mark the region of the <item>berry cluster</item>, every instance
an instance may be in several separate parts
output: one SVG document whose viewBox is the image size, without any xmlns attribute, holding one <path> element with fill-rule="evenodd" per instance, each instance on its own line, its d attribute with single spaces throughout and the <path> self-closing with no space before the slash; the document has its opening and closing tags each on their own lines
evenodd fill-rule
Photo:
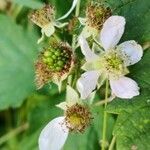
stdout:
<svg viewBox="0 0 150 150">
<path fill-rule="evenodd" d="M 43 54 L 43 58 L 42 59 L 43 61 L 48 67 L 51 71 L 57 71 L 55 72 L 59 71 L 61 71 L 65 68 L 64 67 L 67 63 L 70 57 L 67 51 L 65 50 L 60 49 L 56 48 L 58 49 L 53 48 L 49 48 L 45 50 Z"/>
</svg>

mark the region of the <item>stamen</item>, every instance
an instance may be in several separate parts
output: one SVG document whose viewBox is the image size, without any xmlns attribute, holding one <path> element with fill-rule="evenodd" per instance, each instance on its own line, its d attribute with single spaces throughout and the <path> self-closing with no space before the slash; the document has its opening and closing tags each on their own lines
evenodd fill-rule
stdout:
<svg viewBox="0 0 150 150">
<path fill-rule="evenodd" d="M 55 13 L 54 9 L 55 8 L 50 5 L 47 5 L 41 9 L 35 11 L 30 14 L 29 15 L 30 20 L 36 24 L 40 27 L 41 27 L 41 28 L 50 23 L 54 21 L 55 16 L 54 12 Z"/>
<path fill-rule="evenodd" d="M 101 4 L 94 2 L 96 3 L 90 3 L 88 7 L 87 6 L 86 15 L 87 20 L 88 18 L 87 23 L 87 25 L 94 28 L 98 30 L 100 30 L 102 26 L 105 21 L 111 14 L 111 10 L 109 8 L 105 8 L 103 5 L 99 5 Z"/>
<path fill-rule="evenodd" d="M 92 118 L 88 108 L 79 104 L 76 104 L 74 105 L 70 107 L 69 106 L 65 113 L 65 121 L 66 125 L 69 129 L 71 131 L 79 132 L 83 132 L 88 125 L 89 127 L 90 122 Z"/>
</svg>

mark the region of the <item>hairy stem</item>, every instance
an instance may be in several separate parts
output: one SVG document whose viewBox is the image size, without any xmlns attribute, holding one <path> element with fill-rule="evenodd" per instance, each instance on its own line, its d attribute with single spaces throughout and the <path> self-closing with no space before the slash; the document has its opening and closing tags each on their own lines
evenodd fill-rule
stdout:
<svg viewBox="0 0 150 150">
<path fill-rule="evenodd" d="M 102 150 L 105 150 L 106 142 L 106 137 L 107 123 L 107 112 L 104 110 L 104 115 L 103 126 L 103 130 L 102 143 Z M 106 108 L 108 100 L 108 90 L 109 86 L 108 79 L 106 81 L 105 97 L 105 102 L 104 109 Z"/>
</svg>

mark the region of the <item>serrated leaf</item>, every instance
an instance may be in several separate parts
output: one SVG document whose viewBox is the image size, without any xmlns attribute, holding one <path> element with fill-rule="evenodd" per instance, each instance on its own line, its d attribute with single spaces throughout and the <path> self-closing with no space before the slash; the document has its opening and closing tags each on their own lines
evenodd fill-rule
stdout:
<svg viewBox="0 0 150 150">
<path fill-rule="evenodd" d="M 132 113 L 125 112 L 119 116 L 114 130 L 114 133 L 117 138 L 117 150 L 131 150 L 133 149 L 146 150 L 150 149 L 149 140 L 150 142 L 150 134 L 149 136 L 150 130 L 150 113 L 149 109 L 150 107 L 145 107 L 141 109 Z"/>
<path fill-rule="evenodd" d="M 0 41 L 0 110 L 5 109 L 9 107 L 16 107 L 21 105 L 24 100 L 28 95 L 32 93 L 35 88 L 34 85 L 34 62 L 38 49 L 36 43 L 36 41 L 35 34 L 31 34 L 34 32 L 29 33 L 24 31 L 20 26 L 16 25 L 16 24 L 11 18 L 4 15 L 0 15 L 0 34 L 1 32 Z"/>
</svg>

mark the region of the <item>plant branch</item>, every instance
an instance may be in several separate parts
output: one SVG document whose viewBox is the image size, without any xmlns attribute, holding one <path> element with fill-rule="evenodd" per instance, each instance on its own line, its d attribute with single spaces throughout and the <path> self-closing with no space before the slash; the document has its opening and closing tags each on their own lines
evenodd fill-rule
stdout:
<svg viewBox="0 0 150 150">
<path fill-rule="evenodd" d="M 113 137 L 108 150 L 113 150 L 114 148 L 114 147 L 116 140 L 116 136 L 113 136 Z"/>
<path fill-rule="evenodd" d="M 107 123 L 107 112 L 104 110 L 104 116 L 103 125 L 103 129 L 102 142 L 102 150 L 105 150 L 106 141 L 106 137 Z M 106 108 L 108 100 L 108 90 L 109 86 L 108 79 L 106 81 L 105 97 L 105 102 L 104 109 Z"/>
<path fill-rule="evenodd" d="M 75 12 L 75 17 L 78 17 L 80 13 L 80 4 L 81 0 L 78 0 Z M 74 51 L 76 46 L 76 41 L 77 35 L 73 35 L 72 40 L 72 47 Z"/>
</svg>

